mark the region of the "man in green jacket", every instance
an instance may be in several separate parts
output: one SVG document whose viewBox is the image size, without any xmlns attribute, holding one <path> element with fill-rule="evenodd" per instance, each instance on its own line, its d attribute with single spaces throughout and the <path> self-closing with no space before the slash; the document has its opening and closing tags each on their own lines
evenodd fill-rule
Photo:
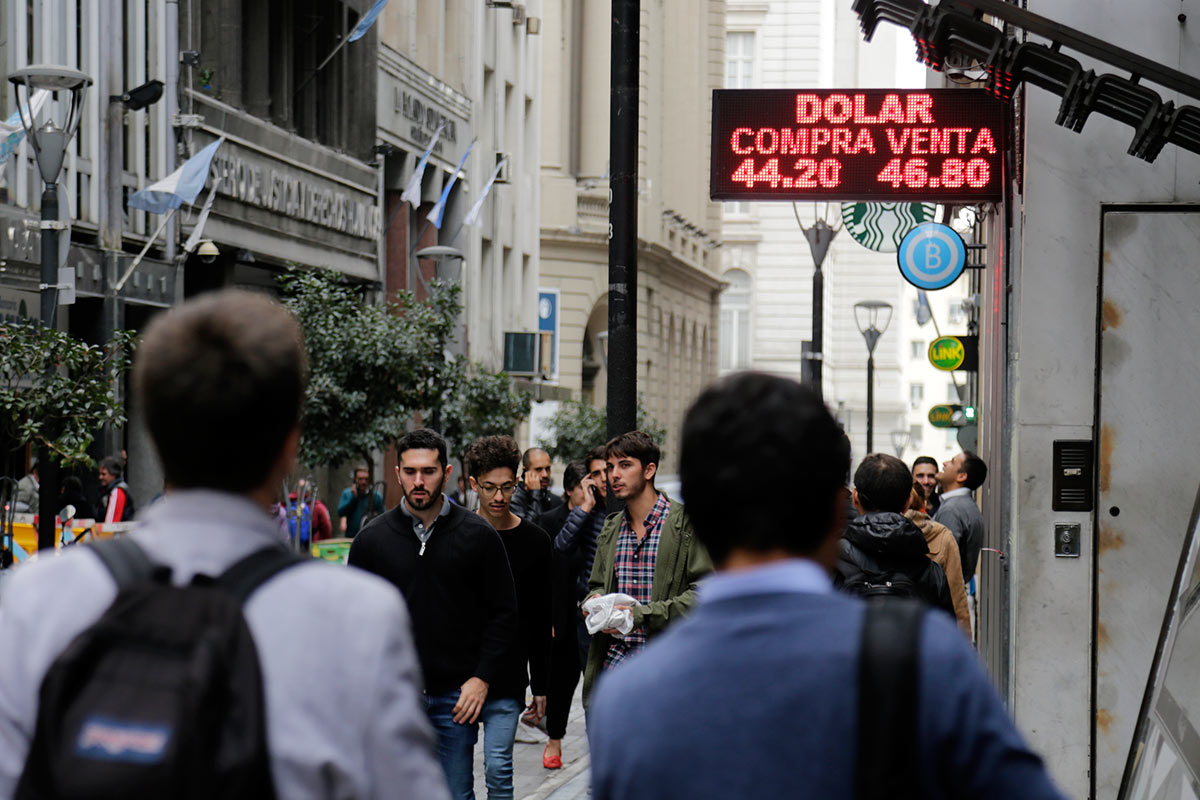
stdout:
<svg viewBox="0 0 1200 800">
<path fill-rule="evenodd" d="M 695 589 L 699 579 L 713 570 L 707 550 L 695 537 L 682 503 L 654 489 L 654 480 L 661 453 L 651 436 L 638 430 L 612 438 L 606 445 L 606 459 L 613 495 L 627 504 L 624 513 L 610 515 L 599 536 L 589 586 L 589 596 L 624 593 L 639 601 L 631 609 L 634 628 L 625 636 L 610 628 L 593 636 L 584 675 L 583 697 L 586 705 L 599 674 L 640 651 L 648 638 L 660 633 L 669 623 L 687 613 L 695 603 Z"/>
</svg>

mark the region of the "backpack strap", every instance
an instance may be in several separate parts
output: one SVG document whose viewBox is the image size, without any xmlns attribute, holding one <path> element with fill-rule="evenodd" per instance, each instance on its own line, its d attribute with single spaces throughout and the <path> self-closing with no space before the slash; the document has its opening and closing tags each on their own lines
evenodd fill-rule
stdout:
<svg viewBox="0 0 1200 800">
<path fill-rule="evenodd" d="M 919 757 L 917 744 L 918 662 L 921 623 L 926 609 L 918 602 L 882 597 L 867 601 L 863 631 L 859 670 L 859 686 L 857 800 L 902 800 L 921 796 L 917 771 Z"/>
<path fill-rule="evenodd" d="M 301 563 L 312 560 L 303 558 L 281 547 L 272 546 L 254 552 L 233 564 L 217 578 L 216 582 L 234 594 L 243 604 L 257 588 L 283 570 Z"/>
<path fill-rule="evenodd" d="M 118 586 L 118 591 L 131 585 L 151 578 L 159 568 L 149 557 L 141 546 L 128 536 L 116 536 L 97 541 L 90 545 L 89 549 L 98 556 L 111 573 Z"/>
</svg>

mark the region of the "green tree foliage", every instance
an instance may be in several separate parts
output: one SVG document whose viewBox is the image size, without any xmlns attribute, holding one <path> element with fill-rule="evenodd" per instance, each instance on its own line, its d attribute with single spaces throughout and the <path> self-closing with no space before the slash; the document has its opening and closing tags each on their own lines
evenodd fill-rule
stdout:
<svg viewBox="0 0 1200 800">
<path fill-rule="evenodd" d="M 511 379 L 504 373 L 491 373 L 477 363 L 465 370 L 457 389 L 443 408 L 443 433 L 449 441 L 450 453 L 461 460 L 469 446 L 479 438 L 491 435 L 512 434 L 517 422 L 529 415 L 530 399 L 528 393 L 516 391 Z"/>
<path fill-rule="evenodd" d="M 608 441 L 606 408 L 597 408 L 583 401 L 573 400 L 565 402 L 547 423 L 552 439 L 545 439 L 540 443 L 553 458 L 563 463 L 583 459 L 590 449 Z M 661 446 L 667 435 L 666 429 L 650 416 L 639 397 L 637 413 L 637 424 L 639 429 L 647 433 Z"/>
<path fill-rule="evenodd" d="M 117 330 L 108 344 L 103 347 L 86 344 L 61 331 L 46 328 L 37 323 L 0 323 L 0 438 L 23 445 L 31 442 L 36 448 L 47 447 L 55 461 L 67 466 L 78 464 L 95 465 L 87 452 L 96 431 L 107 424 L 121 427 L 125 422 L 117 390 L 130 365 L 134 341 L 131 332 Z"/>
<path fill-rule="evenodd" d="M 302 461 L 310 465 L 337 464 L 360 458 L 371 464 L 370 452 L 393 445 L 419 413 L 428 425 L 437 418 L 458 451 L 483 433 L 511 433 L 520 419 L 528 413 L 528 399 L 516 394 L 507 375 L 470 365 L 465 358 L 447 356 L 461 309 L 459 286 L 433 281 L 428 300 L 417 301 L 411 292 L 397 292 L 396 299 L 377 304 L 366 302 L 360 291 L 332 271 L 292 269 L 280 278 L 284 304 L 299 320 L 304 330 L 309 359 L 310 379 L 303 411 Z"/>
</svg>

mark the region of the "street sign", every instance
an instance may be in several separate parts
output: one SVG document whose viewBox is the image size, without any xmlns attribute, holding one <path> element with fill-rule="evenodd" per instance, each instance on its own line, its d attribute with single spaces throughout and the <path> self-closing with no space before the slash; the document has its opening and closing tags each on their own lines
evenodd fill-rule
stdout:
<svg viewBox="0 0 1200 800">
<path fill-rule="evenodd" d="M 918 224 L 934 220 L 937 207 L 934 203 L 848 202 L 842 204 L 842 216 L 844 225 L 848 233 L 865 248 L 880 252 L 895 252 L 906 235 Z"/>
<path fill-rule="evenodd" d="M 929 360 L 932 365 L 943 371 L 952 371 L 956 370 L 973 371 L 978 370 L 978 336 L 944 336 L 934 339 L 930 344 L 928 351 Z"/>
<path fill-rule="evenodd" d="M 1006 105 L 984 90 L 820 89 L 722 89 L 714 91 L 710 156 L 710 195 L 713 200 L 849 200 L 981 203 L 1003 200 Z"/>
<path fill-rule="evenodd" d="M 943 404 L 932 406 L 928 413 L 928 420 L 933 427 L 943 428 L 958 427 L 953 423 L 956 415 L 961 416 L 964 408 L 960 405 Z"/>
<path fill-rule="evenodd" d="M 975 407 L 956 404 L 939 404 L 931 407 L 928 413 L 928 420 L 932 426 L 940 428 L 962 428 L 976 425 Z"/>
<path fill-rule="evenodd" d="M 904 279 L 921 290 L 935 290 L 944 288 L 952 284 L 962 273 L 966 263 L 966 247 L 960 235 L 951 227 L 942 223 L 926 222 L 916 226 L 905 235 L 897 252 L 897 263 Z"/>
</svg>

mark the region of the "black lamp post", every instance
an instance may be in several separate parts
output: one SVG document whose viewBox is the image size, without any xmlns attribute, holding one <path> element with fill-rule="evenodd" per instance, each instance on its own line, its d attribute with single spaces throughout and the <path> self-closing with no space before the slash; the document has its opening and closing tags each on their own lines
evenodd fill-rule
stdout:
<svg viewBox="0 0 1200 800">
<path fill-rule="evenodd" d="M 855 319 L 859 330 L 863 336 L 868 350 L 867 373 L 867 417 L 866 450 L 868 454 L 874 452 L 873 443 L 874 411 L 874 368 L 873 353 L 878 341 L 890 322 L 893 307 L 885 301 L 867 300 L 858 302 L 854 306 Z"/>
<path fill-rule="evenodd" d="M 14 71 L 8 78 L 15 88 L 17 107 L 23 127 L 33 149 L 44 186 L 41 198 L 41 264 L 40 297 L 41 323 L 48 328 L 56 327 L 58 280 L 58 232 L 60 228 L 57 183 L 68 144 L 78 128 L 85 94 L 93 80 L 86 74 L 64 66 L 36 65 Z M 39 499 L 38 550 L 53 550 L 55 542 L 55 520 L 58 498 L 58 472 L 47 447 L 39 448 Z M 48 109 L 45 121 L 39 128 L 32 104 L 33 93 L 39 90 L 51 91 L 55 100 L 61 92 L 69 92 L 66 117 L 60 127 Z"/>
</svg>

